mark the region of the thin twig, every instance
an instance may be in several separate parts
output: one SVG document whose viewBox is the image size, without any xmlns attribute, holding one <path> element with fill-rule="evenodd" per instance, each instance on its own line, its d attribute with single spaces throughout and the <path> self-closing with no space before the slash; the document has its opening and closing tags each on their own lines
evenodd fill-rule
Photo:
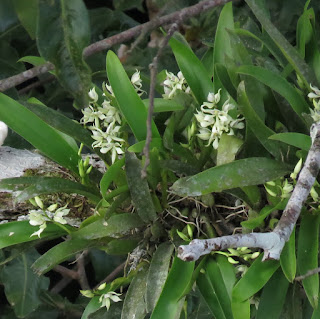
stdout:
<svg viewBox="0 0 320 319">
<path fill-rule="evenodd" d="M 150 73 L 150 83 L 149 98 L 149 102 L 148 115 L 146 124 L 147 128 L 147 133 L 145 147 L 144 146 L 145 163 L 141 173 L 141 177 L 144 178 L 147 176 L 147 171 L 146 173 L 147 168 L 150 163 L 150 145 L 152 138 L 152 121 L 154 106 L 154 99 L 156 83 L 157 71 L 158 65 L 158 61 L 163 52 L 164 49 L 167 45 L 170 39 L 174 33 L 178 28 L 178 24 L 174 23 L 170 28 L 159 49 L 151 64 L 149 65 Z"/>
<path fill-rule="evenodd" d="M 209 253 L 213 251 L 222 250 L 229 248 L 247 247 L 252 248 L 262 248 L 264 252 L 263 260 L 272 259 L 279 260 L 281 253 L 286 241 L 288 241 L 301 211 L 301 209 L 308 196 L 318 174 L 320 166 L 320 121 L 311 126 L 310 133 L 312 140 L 312 145 L 308 153 L 304 166 L 301 171 L 296 185 L 279 222 L 273 232 L 265 233 L 261 233 L 239 234 L 203 240 L 194 240 L 188 245 L 183 245 L 178 248 L 178 257 L 186 261 L 192 261 L 196 260 L 201 256 Z"/>
<path fill-rule="evenodd" d="M 224 4 L 232 0 L 208 0 L 206 1 L 202 1 L 195 5 L 183 9 L 148 22 L 134 27 L 125 31 L 92 44 L 85 48 L 82 56 L 87 57 L 99 52 L 110 49 L 114 45 L 126 42 L 137 36 L 143 32 L 148 32 L 161 26 L 169 25 L 177 21 L 182 21 L 194 16 L 198 15 L 210 9 Z M 47 63 L 32 68 L 19 74 L 0 80 L 0 92 L 3 92 L 28 80 L 54 69 L 54 65 L 48 61 Z"/>
<path fill-rule="evenodd" d="M 77 267 L 78 281 L 82 290 L 88 290 L 90 289 L 90 285 L 89 285 L 85 269 L 85 256 L 87 255 L 88 251 L 86 251 L 88 250 L 84 251 L 78 256 L 77 261 Z"/>
<path fill-rule="evenodd" d="M 308 271 L 306 274 L 299 276 L 298 275 L 295 279 L 295 281 L 301 281 L 315 274 L 320 273 L 320 267 L 313 269 Z"/>
<path fill-rule="evenodd" d="M 108 283 L 112 281 L 117 277 L 120 272 L 122 272 L 126 264 L 126 262 L 124 262 L 116 267 L 112 272 L 94 287 L 94 289 L 96 289 L 101 285 L 104 283 Z"/>
</svg>

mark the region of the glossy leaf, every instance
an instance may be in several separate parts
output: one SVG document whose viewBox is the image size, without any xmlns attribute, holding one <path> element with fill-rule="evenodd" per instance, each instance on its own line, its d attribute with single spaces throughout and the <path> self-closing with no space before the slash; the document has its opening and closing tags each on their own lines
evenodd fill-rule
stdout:
<svg viewBox="0 0 320 319">
<path fill-rule="evenodd" d="M 106 61 L 108 78 L 122 114 L 123 114 L 137 140 L 141 141 L 146 139 L 146 129 L 147 111 L 144 104 L 131 83 L 120 61 L 115 53 L 110 50 L 108 52 Z M 152 136 L 155 138 L 159 138 L 160 136 L 156 126 L 152 121 Z"/>
<path fill-rule="evenodd" d="M 121 319 L 144 319 L 146 314 L 146 305 L 144 297 L 145 297 L 146 285 L 147 283 L 148 269 L 145 268 L 140 269 L 140 270 L 133 279 L 127 291 L 122 310 Z"/>
<path fill-rule="evenodd" d="M 267 16 L 266 16 L 256 0 L 246 0 L 246 2 L 250 8 L 265 30 L 277 45 L 288 61 L 295 70 L 300 77 L 304 82 L 305 86 L 308 87 L 310 83 L 314 83 L 314 75 L 311 69 L 301 57 L 298 52 L 271 22 Z"/>
<path fill-rule="evenodd" d="M 280 257 L 280 262 L 282 270 L 284 274 L 289 282 L 293 282 L 294 279 L 296 275 L 296 263 L 297 265 L 296 258 L 296 251 L 295 232 L 295 228 L 292 233 L 288 242 L 286 242 Z"/>
<path fill-rule="evenodd" d="M 90 31 L 88 13 L 83 0 L 39 0 L 39 9 L 37 27 L 37 44 L 40 55 L 55 65 L 56 75 L 63 87 L 67 90 L 74 96 L 79 107 L 84 107 L 88 105 L 88 93 L 91 83 L 90 69 L 83 59 L 83 49 L 90 44 Z"/>
<path fill-rule="evenodd" d="M 102 249 L 109 255 L 126 255 L 132 252 L 138 245 L 142 238 L 140 237 L 136 238 L 132 237 L 129 239 L 116 239 L 112 240 L 105 245 L 100 249 Z"/>
<path fill-rule="evenodd" d="M 92 148 L 92 144 L 94 140 L 92 139 L 91 135 L 88 130 L 84 129 L 80 124 L 68 118 L 59 112 L 53 109 L 46 106 L 36 99 L 34 98 L 28 100 L 28 102 L 25 106 L 45 122 L 52 127 L 59 131 L 64 133 L 73 138 L 79 142 L 85 144 L 87 147 Z"/>
<path fill-rule="evenodd" d="M 262 255 L 260 255 L 253 263 L 248 270 L 244 275 L 237 283 L 234 287 L 232 294 L 232 299 L 238 302 L 242 302 L 248 299 L 261 289 L 267 282 L 280 265 L 278 261 L 273 260 L 269 260 L 262 262 Z"/>
<path fill-rule="evenodd" d="M 184 110 L 185 107 L 174 100 L 169 100 L 161 98 L 155 98 L 154 101 L 154 113 L 166 112 L 179 111 Z M 146 108 L 148 108 L 150 103 L 149 99 L 146 99 L 142 100 Z"/>
<path fill-rule="evenodd" d="M 279 75 L 273 72 L 263 68 L 255 66 L 241 66 L 237 69 L 237 73 L 242 74 L 249 75 L 253 77 L 269 87 L 278 93 L 282 96 L 288 101 L 292 108 L 298 115 L 301 119 L 303 121 L 302 113 L 309 113 L 309 106 L 305 100 L 288 81 Z"/>
<path fill-rule="evenodd" d="M 207 97 L 210 92 L 213 92 L 213 85 L 210 78 L 208 71 L 204 67 L 202 63 L 196 56 L 190 48 L 174 38 L 171 38 L 169 43 L 175 56 L 176 60 L 181 71 L 192 91 L 197 100 L 200 105 L 204 102 L 207 101 Z"/>
<path fill-rule="evenodd" d="M 269 136 L 269 139 L 280 141 L 306 151 L 310 151 L 309 150 L 311 146 L 311 140 L 310 136 L 304 134 L 293 132 L 288 132 L 286 133 L 280 133 Z"/>
<path fill-rule="evenodd" d="M 318 213 L 314 214 L 308 213 L 310 212 L 305 212 L 302 217 L 300 226 L 299 230 L 298 241 L 298 245 L 297 260 L 298 270 L 300 275 L 304 275 L 310 270 L 312 270 L 318 267 L 318 256 L 319 240 L 318 242 L 319 230 L 320 216 Z M 317 272 L 315 275 L 309 276 L 302 281 L 303 286 L 306 293 L 309 301 L 312 307 L 316 308 L 318 304 L 319 286 L 319 275 Z"/>
<path fill-rule="evenodd" d="M 143 221 L 147 223 L 156 219 L 157 215 L 153 204 L 148 185 L 147 180 L 141 177 L 141 173 L 142 167 L 140 162 L 134 153 L 126 152 L 125 168 L 128 184 L 130 190 L 131 196 L 132 201 L 136 209 L 138 214 Z"/>
<path fill-rule="evenodd" d="M 107 169 L 100 182 L 100 191 L 103 197 L 105 198 L 105 196 L 111 184 L 115 179 L 118 175 L 124 164 L 125 160 L 124 156 L 123 158 L 117 161 Z"/>
<path fill-rule="evenodd" d="M 289 284 L 280 267 L 274 274 L 264 287 L 261 295 L 257 314 L 256 319 L 260 319 L 279 318 L 285 301 L 285 299 Z"/>
<path fill-rule="evenodd" d="M 150 319 L 174 319 L 178 315 L 178 311 L 180 308 L 180 299 L 182 298 L 185 291 L 188 286 L 191 279 L 195 263 L 193 262 L 185 262 L 181 260 L 176 256 L 163 289 L 159 299 L 154 310 L 151 315 Z"/>
<path fill-rule="evenodd" d="M 235 319 L 250 319 L 250 302 L 249 300 L 241 301 L 236 300 L 232 300 L 232 310 L 234 318 Z"/>
<path fill-rule="evenodd" d="M 275 158 L 279 158 L 281 153 L 279 151 L 280 145 L 276 142 L 268 139 L 270 135 L 274 135 L 274 131 L 267 127 L 258 115 L 252 106 L 247 95 L 245 84 L 244 82 L 241 82 L 238 87 L 238 100 L 239 108 L 241 112 L 244 116 L 247 122 L 248 128 L 250 128 L 254 134 L 266 150 L 270 152 Z"/>
<path fill-rule="evenodd" d="M 231 298 L 232 294 L 232 290 L 234 285 L 236 281 L 235 269 L 233 265 L 229 263 L 226 257 L 221 255 L 217 255 L 216 257 L 216 261 L 219 268 L 226 288 L 230 298 Z"/>
<path fill-rule="evenodd" d="M 285 175 L 290 172 L 290 168 L 286 164 L 266 158 L 260 158 L 248 158 L 235 161 L 208 169 L 200 173 L 193 176 L 181 178 L 173 184 L 172 189 L 175 193 L 181 196 L 198 196 L 214 192 L 219 192 L 230 189 L 245 186 L 262 184 L 264 183 Z"/>
<path fill-rule="evenodd" d="M 37 240 L 39 239 L 38 236 L 34 236 L 30 237 L 31 235 L 39 229 L 38 226 L 33 226 L 29 224 L 29 221 L 16 221 L 0 224 L 0 249 L 17 244 Z M 59 237 L 66 234 L 66 231 L 60 227 L 56 225 L 51 223 L 47 223 L 47 227 L 45 229 L 41 234 L 41 239 L 51 239 Z"/>
<path fill-rule="evenodd" d="M 31 269 L 32 263 L 41 255 L 34 249 L 32 249 L 9 262 L 2 268 L 0 275 L 2 284 L 3 284 L 6 297 L 9 302 L 12 306 L 17 317 L 20 318 L 24 318 L 38 308 L 42 302 L 41 298 L 42 290 L 47 290 L 49 287 L 49 278 L 37 276 Z"/>
<path fill-rule="evenodd" d="M 53 128 L 47 124 L 37 116 L 16 101 L 1 93 L 0 94 L 0 117 L 9 127 L 20 135 L 45 155 L 54 161 L 78 174 L 78 170 L 77 166 L 79 157 L 77 153 L 63 137 Z"/>
<path fill-rule="evenodd" d="M 159 298 L 164 285 L 168 275 L 168 271 L 171 259 L 174 246 L 169 243 L 161 243 L 153 255 L 149 269 L 147 281 L 146 300 L 147 313 L 152 312 Z"/>
<path fill-rule="evenodd" d="M 0 186 L 5 188 L 5 187 L 9 186 L 9 189 L 16 185 L 29 185 L 24 188 L 14 199 L 18 202 L 22 202 L 30 198 L 32 198 L 38 195 L 58 192 L 73 193 L 79 194 L 83 195 L 87 197 L 95 203 L 99 203 L 100 199 L 97 193 L 95 193 L 93 189 L 76 182 L 69 180 L 61 178 L 55 177 L 49 177 L 36 176 L 32 177 L 23 177 L 4 179 L 0 180 Z"/>
</svg>

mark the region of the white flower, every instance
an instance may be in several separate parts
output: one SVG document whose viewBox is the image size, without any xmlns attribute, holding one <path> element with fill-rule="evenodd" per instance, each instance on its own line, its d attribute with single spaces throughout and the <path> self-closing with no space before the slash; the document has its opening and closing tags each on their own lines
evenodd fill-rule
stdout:
<svg viewBox="0 0 320 319">
<path fill-rule="evenodd" d="M 99 118 L 105 122 L 103 123 L 110 123 L 114 121 L 119 122 L 117 123 L 121 124 L 121 121 L 120 114 L 117 108 L 113 107 L 108 100 L 104 100 L 102 104 L 102 108 L 100 107 L 98 107 L 98 111 L 101 112 L 102 116 Z"/>
<path fill-rule="evenodd" d="M 93 101 L 93 102 L 97 102 L 98 100 L 98 94 L 96 92 L 94 86 L 89 92 L 88 94 L 89 96 Z"/>
<path fill-rule="evenodd" d="M 139 96 L 141 96 L 141 95 L 146 92 L 142 90 L 142 81 L 140 75 L 140 71 L 136 70 L 136 72 L 132 75 L 131 80 L 131 82 Z"/>
<path fill-rule="evenodd" d="M 115 292 L 111 291 L 107 293 L 100 296 L 99 301 L 101 304 L 100 308 L 101 307 L 105 307 L 109 310 L 111 302 L 110 300 L 114 301 L 112 302 L 118 302 L 122 300 L 119 297 L 120 295 L 122 295 Z"/>
<path fill-rule="evenodd" d="M 110 123 L 105 132 L 97 128 L 93 130 L 93 133 L 92 137 L 95 141 L 92 145 L 93 148 L 100 148 L 100 152 L 103 153 L 107 153 L 111 151 L 112 162 L 113 164 L 115 160 L 117 156 L 118 155 L 125 153 L 122 149 L 122 144 L 124 141 L 124 139 L 120 138 L 119 135 L 120 126 L 115 126 L 115 122 L 111 122 L 113 123 Z"/>
<path fill-rule="evenodd" d="M 38 226 L 43 224 L 48 220 L 43 211 L 41 210 L 31 210 L 29 213 L 29 223 L 33 226 Z"/>
<path fill-rule="evenodd" d="M 243 118 L 234 119 L 227 113 L 236 107 L 233 104 L 229 103 L 229 99 L 224 103 L 221 110 L 217 109 L 217 104 L 220 100 L 220 89 L 217 94 L 209 93 L 207 98 L 208 102 L 204 102 L 195 116 L 198 122 L 199 129 L 199 133 L 197 135 L 200 139 L 208 141 L 207 146 L 212 145 L 214 149 L 218 148 L 220 138 L 223 133 L 227 133 L 229 135 L 234 135 L 234 129 L 240 129 L 244 128 Z"/>
<path fill-rule="evenodd" d="M 308 94 L 308 97 L 313 100 L 314 109 L 311 109 L 310 107 L 310 112 L 312 119 L 316 122 L 320 121 L 320 91 L 317 87 L 313 86 L 310 83 L 310 87 L 313 91 Z"/>
<path fill-rule="evenodd" d="M 53 219 L 54 221 L 59 223 L 62 224 L 67 224 L 67 221 L 62 217 L 67 215 L 68 215 L 68 214 L 70 210 L 65 208 L 67 206 L 63 206 L 65 207 L 62 207 L 56 210 L 56 212 L 54 214 Z"/>
<path fill-rule="evenodd" d="M 42 233 L 47 226 L 45 222 L 44 224 L 40 225 L 39 230 L 30 235 L 30 237 L 37 235 L 40 239 L 41 232 Z"/>
<path fill-rule="evenodd" d="M 163 82 L 165 95 L 164 93 L 163 98 L 168 99 L 172 99 L 179 91 L 184 92 L 189 94 L 190 92 L 190 88 L 187 83 L 181 71 L 178 72 L 177 76 L 176 76 L 171 72 L 167 72 L 166 70 L 166 76 L 167 74 L 166 80 Z"/>
<path fill-rule="evenodd" d="M 6 124 L 4 122 L 0 121 L 0 147 L 4 142 L 4 141 L 7 136 L 8 132 L 8 128 Z"/>
</svg>

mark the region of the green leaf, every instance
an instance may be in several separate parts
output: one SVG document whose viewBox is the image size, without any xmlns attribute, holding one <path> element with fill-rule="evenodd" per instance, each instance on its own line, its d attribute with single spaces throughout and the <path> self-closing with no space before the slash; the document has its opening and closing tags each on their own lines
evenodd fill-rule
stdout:
<svg viewBox="0 0 320 319">
<path fill-rule="evenodd" d="M 146 139 L 147 129 L 146 131 L 147 111 L 143 102 L 135 90 L 122 65 L 116 54 L 110 50 L 109 50 L 107 54 L 106 62 L 108 78 L 122 114 L 123 114 L 137 140 L 141 141 Z M 152 135 L 155 139 L 160 137 L 157 126 L 152 121 Z"/>
<path fill-rule="evenodd" d="M 285 299 L 289 284 L 280 267 L 273 275 L 264 287 L 261 295 L 257 314 L 256 319 L 260 319 L 279 318 L 285 301 Z"/>
<path fill-rule="evenodd" d="M 264 183 L 285 175 L 292 170 L 286 164 L 266 158 L 255 157 L 257 158 L 248 158 L 235 161 L 208 169 L 200 173 L 193 176 L 181 178 L 173 184 L 172 189 L 175 193 L 181 196 L 198 196 L 214 192 L 219 192 L 230 189 L 245 186 L 262 184 Z"/>
<path fill-rule="evenodd" d="M 62 86 L 72 94 L 76 100 L 76 104 L 80 107 L 84 107 L 88 105 L 88 93 L 91 83 L 90 69 L 83 59 L 83 49 L 90 44 L 90 30 L 88 13 L 83 0 L 39 0 L 39 9 L 37 25 L 37 44 L 40 55 L 55 65 L 56 74 Z"/>
<path fill-rule="evenodd" d="M 283 209 L 284 203 L 285 202 L 287 202 L 287 199 L 286 201 L 282 200 L 275 206 L 266 206 L 262 208 L 258 216 L 253 218 L 250 218 L 246 221 L 241 222 L 241 226 L 242 226 L 249 229 L 254 229 L 262 224 L 266 217 L 268 217 L 272 212 L 277 210 L 279 209 Z"/>
<path fill-rule="evenodd" d="M 309 113 L 309 106 L 303 97 L 298 92 L 286 79 L 275 73 L 266 69 L 260 67 L 254 66 L 241 66 L 237 69 L 237 73 L 242 74 L 249 75 L 253 77 L 269 87 L 278 93 L 282 96 L 288 101 L 292 108 L 297 114 L 301 119 L 304 122 L 302 115 L 302 113 Z"/>
<path fill-rule="evenodd" d="M 41 255 L 34 249 L 28 251 L 28 253 L 23 253 L 18 257 L 7 263 L 3 268 L 0 275 L 2 284 L 4 285 L 6 298 L 12 306 L 17 317 L 19 318 L 23 318 L 37 309 L 42 302 L 41 299 L 42 290 L 45 290 L 49 288 L 49 278 L 37 276 L 31 269 L 31 264 Z"/>
<path fill-rule="evenodd" d="M 241 301 L 236 300 L 232 300 L 232 310 L 234 318 L 235 319 L 250 319 L 250 302 L 249 300 Z"/>
<path fill-rule="evenodd" d="M 292 283 L 296 275 L 296 254 L 295 233 L 295 227 L 289 239 L 289 240 L 285 245 L 281 254 L 280 258 L 280 262 L 282 270 L 288 281 Z"/>
<path fill-rule="evenodd" d="M 225 4 L 219 16 L 215 37 L 214 45 L 213 60 L 213 65 L 216 65 L 218 63 L 225 65 L 228 58 L 231 58 L 228 55 L 232 54 L 233 48 L 231 44 L 230 37 L 228 30 L 234 30 L 233 12 L 232 7 L 232 2 L 228 2 L 230 3 Z M 213 77 L 214 85 L 214 89 L 216 93 L 222 85 L 219 77 L 216 73 L 216 68 L 215 67 L 215 72 Z M 222 100 L 226 100 L 227 96 L 225 91 L 222 91 L 222 97 L 221 95 Z"/>
<path fill-rule="evenodd" d="M 310 136 L 304 134 L 293 132 L 289 132 L 287 133 L 280 133 L 269 136 L 269 139 L 280 141 L 306 151 L 310 151 L 309 150 L 311 146 L 311 140 Z"/>
<path fill-rule="evenodd" d="M 20 135 L 45 155 L 54 161 L 78 174 L 78 170 L 77 166 L 79 157 L 77 153 L 63 137 L 54 129 L 48 125 L 37 116 L 17 102 L 0 92 L 0 117 L 9 127 Z"/>
<path fill-rule="evenodd" d="M 137 247 L 139 243 L 142 239 L 141 237 L 135 238 L 130 237 L 132 238 L 128 239 L 116 239 L 112 240 L 105 245 L 100 249 L 102 249 L 109 255 L 126 255 L 130 253 Z"/>
<path fill-rule="evenodd" d="M 248 98 L 246 90 L 245 84 L 242 80 L 238 87 L 238 102 L 240 111 L 244 115 L 247 122 L 248 128 L 250 128 L 257 138 L 267 151 L 269 151 L 275 158 L 279 158 L 281 154 L 279 151 L 280 147 L 279 143 L 269 140 L 269 136 L 274 135 L 274 131 L 267 127 L 261 119 L 253 108 Z"/>
<path fill-rule="evenodd" d="M 87 197 L 95 203 L 98 203 L 100 200 L 99 194 L 95 192 L 92 187 L 88 187 L 79 183 L 69 180 L 61 178 L 53 177 L 49 177 L 36 176 L 32 177 L 23 177 L 4 179 L 0 180 L 0 187 L 7 187 L 12 188 L 13 185 L 31 185 L 24 188 L 23 191 L 18 194 L 15 199 L 18 202 L 22 202 L 41 194 L 46 194 L 58 192 L 73 193 L 79 194 L 83 195 Z"/>
<path fill-rule="evenodd" d="M 225 315 L 218 299 L 218 297 L 216 293 L 208 276 L 202 273 L 200 273 L 198 277 L 196 282 L 201 294 L 205 301 L 208 307 L 213 315 L 215 319 L 226 319 Z"/>
<path fill-rule="evenodd" d="M 140 153 L 143 151 L 145 144 L 146 141 L 144 140 L 130 146 L 128 149 L 129 152 Z M 150 145 L 150 149 L 156 148 L 161 149 L 163 149 L 162 140 L 161 138 L 152 138 Z"/>
<path fill-rule="evenodd" d="M 23 243 L 31 241 L 38 240 L 38 236 L 34 236 L 30 237 L 31 235 L 39 229 L 38 226 L 33 226 L 29 224 L 29 221 L 16 221 L 0 224 L 0 249 L 17 244 Z M 47 227 L 45 229 L 41 234 L 41 239 L 51 239 L 55 238 L 60 237 L 66 234 L 66 231 L 57 225 L 51 223 L 47 223 Z"/>
<path fill-rule="evenodd" d="M 33 65 L 34 66 L 38 66 L 43 64 L 47 62 L 46 61 L 44 58 L 37 56 L 25 56 L 21 58 L 16 62 L 25 62 Z"/>
<path fill-rule="evenodd" d="M 66 117 L 62 113 L 52 109 L 43 104 L 38 100 L 34 98 L 30 98 L 25 106 L 32 112 L 40 118 L 49 125 L 54 128 L 73 138 L 79 142 L 85 144 L 87 147 L 92 148 L 92 144 L 94 140 L 92 139 L 91 135 L 88 130 L 84 129 L 80 124 Z"/>
<path fill-rule="evenodd" d="M 280 265 L 278 261 L 273 260 L 269 260 L 262 262 L 262 255 L 260 255 L 253 263 L 248 270 L 240 280 L 236 284 L 233 289 L 232 295 L 232 299 L 238 302 L 242 302 L 250 298 L 256 293 L 267 283 L 270 278 Z"/>
<path fill-rule="evenodd" d="M 235 87 L 234 86 L 228 73 L 228 69 L 222 64 L 218 63 L 216 64 L 215 65 L 215 72 L 220 81 L 223 86 L 227 91 L 231 97 L 235 100 L 237 99 L 237 92 Z"/>
<path fill-rule="evenodd" d="M 79 238 L 71 238 L 71 239 L 63 242 L 57 245 L 50 249 L 39 258 L 33 263 L 32 268 L 38 275 L 42 275 L 49 271 L 56 265 L 72 257 L 77 253 L 82 252 L 83 250 L 99 245 L 96 241 Z"/>
<path fill-rule="evenodd" d="M 122 310 L 121 319 L 141 319 L 145 318 L 146 312 L 145 294 L 147 281 L 148 271 L 147 267 L 140 269 L 140 270 L 133 279 L 127 291 Z"/>
<path fill-rule="evenodd" d="M 151 315 L 150 319 L 175 319 L 178 314 L 178 311 L 180 307 L 180 301 L 192 278 L 192 275 L 195 263 L 193 262 L 184 262 L 177 257 L 175 257 L 174 261 L 163 289 L 159 299 L 154 310 Z"/>
<path fill-rule="evenodd" d="M 174 100 L 169 100 L 161 98 L 155 98 L 154 101 L 154 113 L 167 112 L 184 110 L 186 108 L 185 107 Z M 149 100 L 149 99 L 142 100 L 142 101 L 147 109 L 148 109 L 150 101 Z"/>
<path fill-rule="evenodd" d="M 218 148 L 217 153 L 217 165 L 220 165 L 225 164 L 231 162 L 235 159 L 236 155 L 239 151 L 244 142 L 244 141 L 240 139 L 233 135 L 222 134 L 220 139 Z"/>
<path fill-rule="evenodd" d="M 313 73 L 311 69 L 301 57 L 298 52 L 289 42 L 278 30 L 271 22 L 259 6 L 257 0 L 246 0 L 246 2 L 250 8 L 265 30 L 277 45 L 288 61 L 300 77 L 304 82 L 306 87 L 309 87 L 309 83 L 315 83 L 315 78 Z"/>
<path fill-rule="evenodd" d="M 181 71 L 192 91 L 197 100 L 200 105 L 204 102 L 207 101 L 207 97 L 210 92 L 213 92 L 213 86 L 208 72 L 205 68 L 200 60 L 196 56 L 190 48 L 174 38 L 171 38 L 169 43 L 175 56 L 176 60 Z"/>
<path fill-rule="evenodd" d="M 229 294 L 223 279 L 220 268 L 217 262 L 211 259 L 206 265 L 205 269 L 206 275 L 209 279 L 211 283 L 220 305 L 226 318 L 233 318 L 231 307 L 230 295 Z M 233 279 L 234 277 L 234 272 L 233 274 Z"/>
<path fill-rule="evenodd" d="M 125 162 L 125 158 L 123 156 L 123 158 L 117 161 L 107 169 L 106 173 L 103 176 L 100 182 L 100 191 L 103 197 L 104 198 L 113 180 L 114 181 L 116 179 L 119 173 Z"/>
<path fill-rule="evenodd" d="M 129 189 L 130 189 L 131 197 L 133 203 L 136 209 L 138 214 L 143 221 L 147 223 L 156 219 L 157 215 L 153 204 L 148 185 L 147 180 L 141 177 L 141 173 L 142 167 L 140 161 L 135 154 L 130 152 L 126 152 L 125 159 L 125 167 Z"/>
<path fill-rule="evenodd" d="M 217 255 L 216 257 L 216 261 L 221 273 L 224 283 L 230 298 L 231 298 L 232 294 L 232 290 L 234 285 L 236 281 L 235 269 L 233 265 L 229 263 L 226 257 L 221 255 Z"/>
<path fill-rule="evenodd" d="M 174 246 L 169 243 L 161 243 L 153 255 L 149 269 L 147 281 L 146 300 L 147 312 L 152 312 L 159 298 L 164 285 L 168 275 L 168 271 Z"/>
<path fill-rule="evenodd" d="M 37 20 L 36 18 L 38 14 L 38 0 L 30 0 L 26 2 L 27 1 L 21 0 L 13 0 L 15 10 L 19 19 L 21 23 L 28 33 L 32 40 L 36 39 L 35 38 L 36 32 L 37 23 L 36 25 Z"/>
<path fill-rule="evenodd" d="M 121 214 L 117 214 L 112 216 L 106 221 L 102 218 L 82 228 L 77 231 L 72 233 L 73 238 L 96 239 L 105 237 L 120 238 L 129 233 L 133 229 L 142 227 L 144 224 L 141 219 L 137 215 L 128 213 L 123 213 Z"/>
<path fill-rule="evenodd" d="M 319 230 L 320 216 L 318 212 L 312 214 L 309 212 L 305 212 L 302 217 L 299 231 L 298 244 L 297 260 L 298 270 L 300 275 L 304 275 L 310 270 L 318 268 L 318 256 L 319 240 L 318 242 Z M 309 276 L 302 281 L 303 286 L 306 293 L 309 301 L 312 307 L 316 308 L 318 304 L 319 286 L 319 275 L 317 272 L 315 275 Z"/>
</svg>

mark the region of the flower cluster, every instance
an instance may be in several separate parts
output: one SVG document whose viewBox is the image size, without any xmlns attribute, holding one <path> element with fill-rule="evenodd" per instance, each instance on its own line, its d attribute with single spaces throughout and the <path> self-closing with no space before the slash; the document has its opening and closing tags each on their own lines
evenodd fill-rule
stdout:
<svg viewBox="0 0 320 319">
<path fill-rule="evenodd" d="M 102 290 L 105 290 L 106 286 L 106 283 L 105 283 L 101 285 L 97 288 L 97 290 L 90 291 L 92 290 L 80 290 L 81 294 L 86 297 L 89 298 L 91 298 L 95 296 L 99 296 L 100 295 L 99 299 L 100 305 L 101 303 L 100 307 L 106 307 L 108 311 L 109 309 L 111 304 L 111 300 L 113 302 L 118 302 L 123 301 L 118 297 L 122 294 L 117 293 L 113 291 L 109 291 L 101 294 Z"/>
<path fill-rule="evenodd" d="M 34 210 L 30 210 L 28 216 L 30 225 L 35 226 L 39 226 L 39 230 L 30 235 L 30 237 L 37 235 L 40 239 L 41 234 L 47 226 L 46 222 L 49 221 L 58 223 L 63 225 L 68 223 L 64 217 L 69 214 L 70 209 L 68 209 L 64 206 L 57 209 L 58 205 L 54 204 L 45 209 L 43 203 L 39 197 L 35 197 L 34 200 L 30 200 L 34 205 L 39 207 L 41 209 Z"/>
<path fill-rule="evenodd" d="M 166 80 L 163 82 L 165 95 L 164 93 L 163 98 L 166 99 L 172 99 L 176 94 L 180 92 L 184 92 L 189 94 L 191 91 L 181 71 L 178 72 L 177 76 L 175 75 L 171 72 L 166 71 L 166 76 L 167 74 Z"/>
<path fill-rule="evenodd" d="M 229 135 L 234 135 L 234 129 L 240 129 L 244 128 L 243 118 L 239 118 L 235 119 L 228 114 L 229 111 L 235 108 L 235 106 L 229 102 L 229 99 L 224 103 L 221 111 L 216 107 L 220 100 L 220 93 L 221 89 L 220 88 L 217 94 L 209 93 L 207 98 L 207 102 L 205 102 L 201 105 L 200 109 L 195 116 L 198 122 L 199 132 L 197 135 L 200 139 L 208 141 L 207 146 L 212 145 L 214 149 L 218 148 L 220 138 L 223 133 L 227 133 Z"/>
<path fill-rule="evenodd" d="M 92 138 L 95 140 L 92 145 L 93 148 L 99 148 L 101 153 L 111 153 L 111 159 L 113 164 L 117 157 L 117 156 L 123 154 L 125 150 L 123 150 L 125 141 L 121 136 L 121 124 L 122 124 L 120 112 L 116 107 L 112 105 L 114 94 L 112 88 L 107 84 L 105 84 L 104 100 L 101 105 L 98 102 L 99 97 L 94 88 L 90 90 L 88 94 L 91 100 L 88 107 L 83 110 L 82 109 L 83 117 L 80 122 L 84 124 L 87 124 L 92 133 Z M 138 94 L 141 95 L 145 92 L 142 89 L 142 83 L 139 71 L 136 71 L 131 78 L 131 82 Z"/>
<path fill-rule="evenodd" d="M 312 99 L 314 107 L 314 109 L 310 108 L 310 112 L 312 119 L 316 122 L 320 121 L 320 90 L 316 87 L 315 87 L 310 84 L 310 88 L 311 88 L 313 92 L 310 92 L 308 95 L 309 98 Z"/>
</svg>

